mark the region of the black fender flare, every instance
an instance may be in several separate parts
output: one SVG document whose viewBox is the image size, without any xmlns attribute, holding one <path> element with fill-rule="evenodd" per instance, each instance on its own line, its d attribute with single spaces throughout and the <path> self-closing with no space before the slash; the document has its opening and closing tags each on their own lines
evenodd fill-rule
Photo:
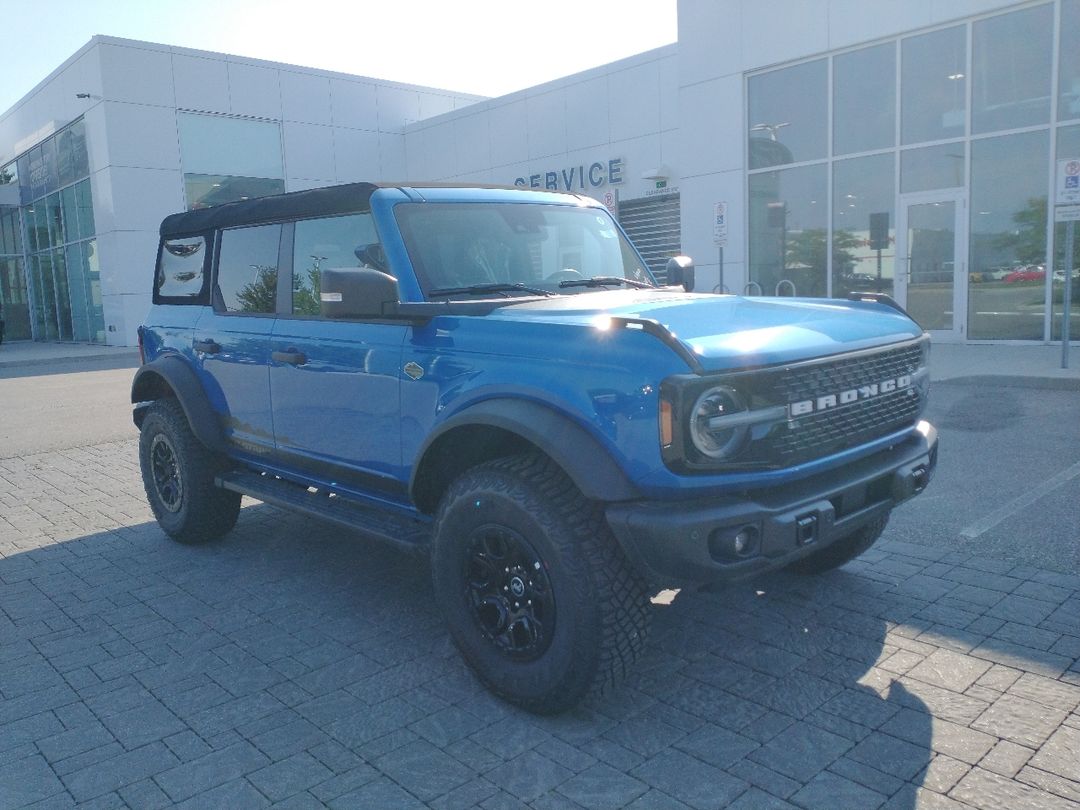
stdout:
<svg viewBox="0 0 1080 810">
<path fill-rule="evenodd" d="M 563 469 L 587 499 L 607 502 L 640 499 L 641 494 L 609 452 L 598 440 L 570 418 L 547 406 L 527 400 L 499 398 L 486 400 L 466 408 L 448 419 L 429 435 L 418 452 L 411 474 L 409 489 L 412 500 L 416 503 L 422 474 L 429 451 L 440 439 L 456 429 L 464 427 L 493 427 L 515 434 L 545 453 Z"/>
<path fill-rule="evenodd" d="M 175 397 L 181 406 L 194 434 L 209 450 L 220 451 L 224 448 L 225 442 L 219 417 L 212 407 L 204 389 L 195 373 L 184 359 L 173 355 L 165 355 L 140 367 L 132 381 L 131 402 L 137 405 L 171 395 Z M 136 407 L 133 417 L 136 425 L 141 427 L 142 408 Z"/>
</svg>

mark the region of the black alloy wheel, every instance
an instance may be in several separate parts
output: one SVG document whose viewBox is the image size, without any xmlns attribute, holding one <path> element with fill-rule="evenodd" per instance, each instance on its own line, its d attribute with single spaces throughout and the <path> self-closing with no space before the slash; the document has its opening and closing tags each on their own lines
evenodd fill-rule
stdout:
<svg viewBox="0 0 1080 810">
<path fill-rule="evenodd" d="M 538 553 L 520 533 L 504 526 L 489 524 L 477 528 L 468 540 L 465 567 L 466 599 L 481 630 L 496 648 L 516 661 L 532 661 L 542 656 L 549 646 L 555 629 L 556 609 L 553 591 L 545 568 Z"/>
</svg>

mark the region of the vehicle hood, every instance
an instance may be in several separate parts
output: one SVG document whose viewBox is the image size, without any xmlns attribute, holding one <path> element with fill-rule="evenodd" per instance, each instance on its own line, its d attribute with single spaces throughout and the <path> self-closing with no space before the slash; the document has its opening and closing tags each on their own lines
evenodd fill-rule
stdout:
<svg viewBox="0 0 1080 810">
<path fill-rule="evenodd" d="M 641 290 L 604 291 L 528 301 L 499 308 L 487 317 L 530 322 L 549 322 L 606 328 L 612 317 L 656 321 L 687 348 L 707 371 L 781 364 L 892 343 L 922 335 L 922 329 L 906 315 L 884 304 L 827 299 L 764 298 Z"/>
</svg>

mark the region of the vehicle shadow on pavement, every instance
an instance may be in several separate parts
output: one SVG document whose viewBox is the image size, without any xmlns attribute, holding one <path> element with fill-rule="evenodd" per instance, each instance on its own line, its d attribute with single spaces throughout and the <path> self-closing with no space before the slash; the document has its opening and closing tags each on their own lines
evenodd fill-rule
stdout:
<svg viewBox="0 0 1080 810">
<path fill-rule="evenodd" d="M 496 700 L 475 681 L 454 650 L 433 602 L 428 563 L 328 526 L 260 504 L 243 508 L 237 529 L 221 542 L 192 548 L 169 542 L 154 523 L 144 523 L 55 543 L 0 558 L 0 784 L 33 783 L 31 795 L 0 792 L 0 806 L 45 798 L 65 790 L 78 802 L 139 790 L 163 792 L 171 803 L 195 797 L 205 806 L 278 801 L 295 795 L 343 806 L 470 806 L 490 800 L 585 807 L 657 807 L 674 799 L 695 807 L 790 807 L 914 808 L 920 784 L 949 778 L 935 770 L 930 709 L 899 678 L 908 657 L 921 662 L 926 652 L 880 617 L 886 585 L 843 571 L 810 580 L 779 574 L 713 592 L 681 593 L 671 605 L 657 606 L 648 650 L 619 692 L 558 717 L 534 717 Z"/>
</svg>

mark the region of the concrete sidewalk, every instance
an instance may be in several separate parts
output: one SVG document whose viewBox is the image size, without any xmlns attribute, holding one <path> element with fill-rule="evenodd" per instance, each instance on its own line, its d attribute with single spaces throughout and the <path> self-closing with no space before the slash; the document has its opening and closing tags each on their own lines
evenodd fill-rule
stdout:
<svg viewBox="0 0 1080 810">
<path fill-rule="evenodd" d="M 92 361 L 109 360 L 113 361 L 130 360 L 137 364 L 138 360 L 138 349 L 134 347 L 121 347 L 96 344 L 21 341 L 0 343 L 0 368 L 11 367 L 26 367 L 38 365 L 49 365 L 82 361 Z"/>
</svg>

